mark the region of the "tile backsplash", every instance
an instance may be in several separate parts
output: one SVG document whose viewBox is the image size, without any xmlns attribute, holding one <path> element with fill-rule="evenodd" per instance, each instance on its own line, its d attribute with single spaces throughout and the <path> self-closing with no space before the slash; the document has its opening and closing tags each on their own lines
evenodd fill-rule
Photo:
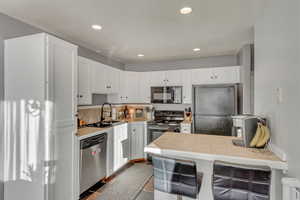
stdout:
<svg viewBox="0 0 300 200">
<path fill-rule="evenodd" d="M 129 109 L 130 118 L 128 119 L 147 118 L 147 111 L 151 113 L 152 107 L 152 105 L 118 105 L 113 105 L 113 109 L 115 109 L 116 114 L 115 118 L 117 119 L 115 120 L 124 120 L 124 112 L 125 106 Z M 84 122 L 84 124 L 89 124 L 99 122 L 101 119 L 101 106 L 92 106 L 88 107 L 87 105 L 86 109 L 83 105 L 83 107 L 79 107 L 78 112 L 78 119 Z M 104 114 L 105 118 L 108 118 L 106 114 L 109 109 L 109 107 L 105 107 L 104 110 Z M 151 109 L 147 109 L 148 106 Z"/>
<path fill-rule="evenodd" d="M 99 107 L 95 108 L 93 108 L 79 109 L 78 114 L 78 118 L 88 124 L 95 123 L 101 120 L 101 108 Z"/>
</svg>

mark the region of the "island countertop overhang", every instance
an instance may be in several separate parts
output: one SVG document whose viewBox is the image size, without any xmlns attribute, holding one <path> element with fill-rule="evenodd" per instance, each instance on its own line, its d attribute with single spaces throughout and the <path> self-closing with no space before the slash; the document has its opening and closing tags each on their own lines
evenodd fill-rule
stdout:
<svg viewBox="0 0 300 200">
<path fill-rule="evenodd" d="M 267 166 L 273 169 L 288 171 L 288 167 L 287 162 L 283 161 L 278 157 L 274 153 L 267 149 L 259 149 L 240 147 L 236 146 L 232 144 L 232 140 L 235 137 L 221 136 L 208 135 L 200 134 L 186 134 L 167 132 L 144 148 L 144 152 L 164 156 L 184 158 L 193 160 L 197 160 L 220 161 L 233 163 L 240 164 L 260 166 Z"/>
</svg>

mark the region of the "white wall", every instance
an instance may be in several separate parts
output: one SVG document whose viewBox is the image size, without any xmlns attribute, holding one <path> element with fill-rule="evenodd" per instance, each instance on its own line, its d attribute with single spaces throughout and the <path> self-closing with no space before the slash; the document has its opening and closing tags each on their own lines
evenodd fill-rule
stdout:
<svg viewBox="0 0 300 200">
<path fill-rule="evenodd" d="M 154 62 L 135 64 L 131 64 L 125 65 L 125 70 L 132 71 L 154 71 L 167 70 L 184 69 L 205 68 L 212 67 L 216 67 L 233 66 L 237 65 L 237 56 L 235 55 L 229 55 L 225 56 L 213 56 L 194 59 L 177 60 L 171 61 L 166 61 Z"/>
<path fill-rule="evenodd" d="M 241 97 L 243 102 L 241 106 L 240 111 L 244 114 L 253 114 L 254 110 L 254 106 L 253 89 L 254 85 L 253 76 L 251 69 L 251 68 L 253 64 L 252 54 L 253 46 L 252 44 L 245 44 L 240 50 L 238 54 L 238 63 L 241 67 L 240 74 L 242 85 L 242 95 Z"/>
<path fill-rule="evenodd" d="M 192 106 L 191 104 L 153 104 L 153 106 L 155 109 L 156 110 L 173 110 L 184 111 L 186 107 L 187 108 L 188 108 Z"/>
<path fill-rule="evenodd" d="M 6 39 L 23 36 L 26 35 L 34 34 L 47 31 L 43 30 L 25 23 L 21 21 L 6 15 L 0 12 L 0 36 L 5 39 Z M 124 69 L 124 64 L 117 61 L 112 58 L 105 56 L 102 55 L 96 52 L 81 46 L 79 46 L 78 53 L 79 55 L 108 65 L 116 68 L 123 69 Z M 61 38 L 67 41 L 71 42 L 73 41 L 68 40 L 68 38 Z"/>
<path fill-rule="evenodd" d="M 294 176 L 300 179 L 300 88 L 300 12 L 300 0 L 268 0 L 262 17 L 258 19 L 255 29 L 255 114 L 266 115 L 270 122 L 272 134 L 272 142 L 288 154 L 289 175 Z M 278 102 L 276 96 L 276 88 L 282 88 L 283 99 L 281 103 Z"/>
<path fill-rule="evenodd" d="M 3 117 L 3 108 L 4 90 L 4 55 L 3 50 L 4 52 L 4 45 L 3 40 L 0 36 L 0 200 L 3 200 L 4 196 L 3 192 L 4 190 L 4 185 L 3 181 L 4 177 L 3 178 L 4 166 L 4 153 L 3 148 L 4 140 Z"/>
</svg>

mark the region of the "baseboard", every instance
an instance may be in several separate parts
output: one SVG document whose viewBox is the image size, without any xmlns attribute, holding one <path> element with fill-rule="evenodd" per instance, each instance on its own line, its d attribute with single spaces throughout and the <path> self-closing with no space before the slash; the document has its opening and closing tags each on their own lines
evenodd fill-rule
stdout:
<svg viewBox="0 0 300 200">
<path fill-rule="evenodd" d="M 282 160 L 285 161 L 287 161 L 287 154 L 280 148 L 276 145 L 272 143 L 269 144 L 269 149 Z"/>
<path fill-rule="evenodd" d="M 142 158 L 140 159 L 136 159 L 129 161 L 132 163 L 139 163 L 146 162 L 146 159 Z"/>
</svg>

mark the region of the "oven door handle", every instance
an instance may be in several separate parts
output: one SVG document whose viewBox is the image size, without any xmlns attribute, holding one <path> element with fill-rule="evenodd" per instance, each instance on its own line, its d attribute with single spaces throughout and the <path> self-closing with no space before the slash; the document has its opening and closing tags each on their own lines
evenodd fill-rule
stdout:
<svg viewBox="0 0 300 200">
<path fill-rule="evenodd" d="M 147 128 L 150 130 L 154 130 L 163 131 L 167 131 L 171 129 L 168 128 Z"/>
</svg>

